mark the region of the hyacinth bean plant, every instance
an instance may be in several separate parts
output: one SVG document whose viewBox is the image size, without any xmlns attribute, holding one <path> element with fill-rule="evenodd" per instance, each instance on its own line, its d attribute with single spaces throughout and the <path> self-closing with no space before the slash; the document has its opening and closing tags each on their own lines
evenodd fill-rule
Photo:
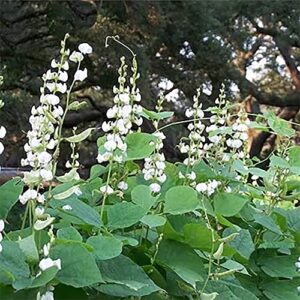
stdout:
<svg viewBox="0 0 300 300">
<path fill-rule="evenodd" d="M 279 118 L 272 112 L 267 112 L 250 121 L 242 105 L 227 102 L 223 85 L 213 107 L 202 109 L 200 89 L 196 91 L 192 107 L 186 107 L 186 121 L 172 123 L 173 112 L 163 110 L 165 98 L 160 93 L 154 111 L 143 107 L 138 84 L 139 75 L 136 57 L 129 48 L 132 59 L 121 58 L 118 83 L 113 89 L 113 106 L 107 110 L 107 120 L 101 124 L 101 131 L 91 127 L 80 133 L 74 127 L 72 136 L 65 136 L 63 125 L 68 111 L 81 109 L 81 104 L 71 97 L 73 87 L 88 76 L 83 59 L 92 53 L 92 47 L 85 42 L 72 52 L 67 46 L 68 34 L 61 44 L 60 57 L 52 60 L 50 69 L 43 75 L 39 107 L 32 107 L 29 122 L 32 128 L 27 132 L 26 155 L 21 164 L 31 169 L 21 178 L 14 178 L 0 187 L 0 299 L 35 299 L 39 300 L 68 299 L 223 299 L 298 299 L 300 239 L 300 211 L 296 206 L 300 197 L 300 147 L 293 143 L 294 130 L 291 124 Z M 252 128 L 268 131 L 277 136 L 276 149 L 265 159 L 269 161 L 268 169 L 258 168 L 259 161 L 247 154 L 248 131 Z M 92 134 L 98 135 L 98 163 L 91 168 L 89 178 L 83 180 L 78 173 L 80 159 L 76 146 Z M 166 161 L 164 154 L 165 130 L 180 123 L 187 124 L 187 135 L 177 141 L 183 160 L 173 163 Z M 17 203 L 23 208 L 21 229 L 6 231 L 9 213 Z M 66 166 L 68 171 L 58 177 L 57 169 L 62 143 L 69 143 L 72 151 Z M 145 118 L 153 124 L 153 134 L 142 132 L 141 126 Z M 4 149 L 2 143 L 6 130 L 0 124 L 0 155 Z M 122 44 L 117 37 L 111 37 L 114 41 Z"/>
</svg>

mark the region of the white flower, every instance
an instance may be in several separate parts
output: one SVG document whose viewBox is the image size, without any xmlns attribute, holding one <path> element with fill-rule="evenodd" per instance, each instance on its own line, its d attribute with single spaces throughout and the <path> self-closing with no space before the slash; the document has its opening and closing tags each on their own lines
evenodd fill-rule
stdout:
<svg viewBox="0 0 300 300">
<path fill-rule="evenodd" d="M 54 300 L 54 296 L 53 292 L 49 291 L 45 291 L 47 292 L 41 296 L 40 300 Z"/>
<path fill-rule="evenodd" d="M 130 100 L 130 98 L 129 94 L 125 93 L 123 93 L 119 95 L 119 97 L 120 101 L 124 104 L 129 104 Z"/>
<path fill-rule="evenodd" d="M 195 172 L 192 171 L 192 172 L 186 175 L 188 179 L 193 180 L 197 179 L 196 178 L 196 176 Z"/>
<path fill-rule="evenodd" d="M 60 271 L 61 267 L 61 261 L 60 259 L 54 260 L 53 260 L 50 258 L 45 258 L 41 260 L 39 264 L 39 269 L 40 267 L 41 271 L 45 271 L 45 270 L 54 266 L 56 266 Z"/>
<path fill-rule="evenodd" d="M 73 51 L 69 58 L 71 61 L 76 62 L 76 63 L 81 61 L 83 60 L 83 56 L 82 53 L 75 51 Z"/>
<path fill-rule="evenodd" d="M 105 132 L 109 132 L 107 131 L 111 130 L 111 124 L 110 126 L 109 122 L 103 122 L 102 125 L 102 130 Z"/>
<path fill-rule="evenodd" d="M 49 181 L 53 179 L 53 176 L 52 171 L 44 169 L 43 168 L 40 172 L 40 176 L 44 179 L 42 180 Z"/>
<path fill-rule="evenodd" d="M 60 71 L 58 75 L 59 80 L 65 82 L 68 80 L 68 73 L 64 71 Z"/>
<path fill-rule="evenodd" d="M 69 65 L 68 61 L 65 61 L 62 66 L 62 69 L 67 70 L 69 70 Z"/>
<path fill-rule="evenodd" d="M 46 243 L 48 244 L 44 244 L 43 249 L 43 253 L 46 258 L 49 254 L 50 248 L 50 243 Z"/>
<path fill-rule="evenodd" d="M 118 183 L 118 188 L 121 190 L 127 190 L 128 188 L 128 184 L 126 182 L 122 181 Z"/>
<path fill-rule="evenodd" d="M 66 93 L 67 89 L 67 85 L 64 83 L 57 83 L 56 86 L 57 91 L 58 91 L 63 94 Z"/>
<path fill-rule="evenodd" d="M 49 155 L 49 153 L 45 151 L 38 154 L 38 159 L 41 164 L 47 164 L 51 161 L 52 157 L 50 153 Z"/>
<path fill-rule="evenodd" d="M 45 198 L 44 195 L 38 194 L 37 199 L 36 198 L 37 202 L 38 202 L 42 204 L 45 202 Z"/>
<path fill-rule="evenodd" d="M 188 118 L 192 117 L 194 112 L 193 111 L 191 108 L 188 108 L 185 113 L 186 117 L 188 117 Z"/>
<path fill-rule="evenodd" d="M 4 147 L 1 141 L 0 144 L 0 154 L 2 154 L 4 150 Z"/>
<path fill-rule="evenodd" d="M 109 119 L 115 118 L 117 113 L 117 108 L 118 107 L 114 106 L 113 107 L 108 109 L 106 114 Z"/>
<path fill-rule="evenodd" d="M 161 189 L 161 186 L 157 183 L 153 183 L 149 185 L 151 192 L 155 193 L 159 193 Z"/>
<path fill-rule="evenodd" d="M 0 138 L 4 138 L 6 134 L 6 130 L 5 127 L 1 126 L 0 129 Z"/>
<path fill-rule="evenodd" d="M 78 48 L 80 52 L 84 54 L 88 54 L 92 53 L 92 47 L 87 43 L 83 43 L 79 45 Z"/>
<path fill-rule="evenodd" d="M 115 192 L 114 191 L 109 185 L 105 186 L 107 185 L 103 186 L 100 188 L 100 190 L 104 195 L 105 193 L 109 195 Z"/>
<path fill-rule="evenodd" d="M 86 79 L 87 77 L 87 70 L 86 68 L 83 70 L 77 70 L 74 76 L 74 79 L 78 81 L 82 81 Z"/>
<path fill-rule="evenodd" d="M 52 59 L 51 63 L 51 67 L 54 68 L 58 68 L 59 67 L 59 63 L 55 61 L 57 60 L 53 59 Z"/>
<path fill-rule="evenodd" d="M 3 239 L 3 236 L 1 232 L 0 233 L 0 243 Z"/>
<path fill-rule="evenodd" d="M 0 223 L 0 232 L 2 232 L 4 230 L 5 224 L 3 220 L 1 218 Z"/>
<path fill-rule="evenodd" d="M 0 245 L 0 254 L 2 252 L 3 248 L 1 244 Z"/>
<path fill-rule="evenodd" d="M 115 141 L 111 140 L 108 141 L 104 143 L 104 147 L 106 150 L 111 152 L 112 151 L 116 149 L 117 145 Z"/>
<path fill-rule="evenodd" d="M 226 143 L 228 146 L 237 149 L 235 148 L 240 148 L 243 144 L 243 142 L 241 140 L 237 139 L 230 139 L 226 141 Z"/>
<path fill-rule="evenodd" d="M 35 208 L 35 214 L 37 217 L 41 217 L 44 213 L 45 211 L 46 210 L 42 207 L 39 206 Z"/>
<path fill-rule="evenodd" d="M 29 189 L 21 195 L 19 197 L 19 201 L 23 204 L 25 204 L 30 200 L 36 199 L 38 195 L 37 191 L 32 189 Z"/>
<path fill-rule="evenodd" d="M 200 183 L 196 185 L 196 190 L 200 193 L 206 192 L 207 191 L 207 187 L 206 183 Z"/>
</svg>

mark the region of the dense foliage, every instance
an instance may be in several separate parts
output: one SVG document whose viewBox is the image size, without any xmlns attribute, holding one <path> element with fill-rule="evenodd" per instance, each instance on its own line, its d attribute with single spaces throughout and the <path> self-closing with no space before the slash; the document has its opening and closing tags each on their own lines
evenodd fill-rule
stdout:
<svg viewBox="0 0 300 300">
<path fill-rule="evenodd" d="M 200 97 L 205 108 L 211 105 L 218 95 L 222 82 L 224 82 L 228 99 L 234 102 L 246 100 L 248 112 L 259 113 L 264 110 L 264 105 L 272 106 L 281 117 L 296 122 L 299 118 L 300 97 L 299 50 L 300 31 L 299 26 L 299 0 L 268 0 L 196 1 L 189 0 L 139 1 L 120 0 L 116 1 L 85 0 L 71 1 L 41 1 L 1 0 L 0 5 L 0 69 L 6 79 L 3 88 L 3 98 L 6 103 L 5 113 L 0 113 L 0 117 L 7 125 L 8 134 L 5 142 L 8 149 L 0 159 L 2 166 L 19 167 L 20 158 L 24 156 L 23 147 L 26 141 L 23 131 L 28 129 L 28 120 L 31 106 L 38 102 L 41 75 L 44 71 L 44 62 L 50 60 L 59 42 L 67 31 L 71 33 L 70 45 L 75 45 L 83 40 L 93 44 L 95 51 L 88 59 L 89 77 L 74 90 L 73 97 L 86 100 L 87 104 L 80 113 L 74 111 L 68 114 L 64 124 L 65 129 L 75 126 L 81 129 L 90 121 L 92 127 L 99 127 L 105 119 L 105 112 L 111 106 L 112 88 L 119 76 L 116 72 L 120 57 L 126 50 L 119 47 L 105 48 L 104 40 L 107 35 L 117 34 L 128 44 L 133 46 L 140 64 L 141 77 L 139 83 L 144 105 L 149 108 L 154 108 L 161 81 L 172 82 L 165 86 L 164 92 L 167 97 L 178 96 L 178 104 L 165 103 L 169 110 L 175 110 L 175 117 L 178 121 L 184 118 L 184 108 L 191 103 L 193 95 L 200 84 L 205 87 Z M 95 162 L 96 152 L 95 141 L 90 138 L 78 149 L 87 168 Z M 176 132 L 169 126 L 165 151 L 169 158 L 178 158 L 179 154 L 175 147 L 179 130 L 183 131 L 183 126 L 176 126 Z M 259 134 L 251 146 L 250 156 L 260 156 L 263 145 L 268 141 L 270 134 Z M 149 131 L 148 122 L 144 122 L 143 129 Z M 65 169 L 61 163 L 58 169 Z M 95 155 L 89 155 L 92 150 Z"/>
<path fill-rule="evenodd" d="M 134 299 L 272 299 L 297 299 L 298 273 L 295 266 L 299 256 L 300 211 L 295 206 L 300 196 L 300 147 L 294 145 L 291 138 L 296 133 L 291 124 L 268 111 L 251 123 L 242 107 L 227 102 L 223 86 L 213 106 L 204 110 L 199 99 L 201 91 L 197 91 L 191 108 L 186 109 L 189 136 L 181 138 L 178 148 L 185 159 L 172 163 L 166 161 L 163 152 L 164 130 L 178 123 L 160 126 L 162 120 L 169 120 L 174 113 L 162 110 L 165 102 L 163 95 L 158 99 L 155 112 L 141 106 L 141 96 L 137 84 L 139 76 L 136 55 L 127 47 L 133 57 L 128 64 L 123 56 L 118 71 L 118 85 L 113 88 L 114 106 L 107 111 L 108 121 L 102 124 L 102 135 L 98 139 L 98 164 L 91 167 L 88 180 L 81 179 L 78 173 L 79 164 L 78 145 L 92 134 L 95 128 L 87 129 L 79 133 L 75 127 L 72 136 L 64 137 L 63 124 L 68 111 L 79 110 L 82 104 L 71 97 L 71 90 L 87 78 L 87 69 L 82 67 L 83 59 L 92 53 L 92 47 L 86 43 L 80 44 L 77 51 L 71 52 L 66 45 L 67 35 L 61 45 L 60 58 L 51 61 L 51 69 L 44 74 L 39 105 L 32 108 L 23 165 L 32 168 L 23 178 L 15 178 L 0 187 L 0 224 L 1 240 L 0 267 L 1 299 L 27 299 L 50 300 L 56 295 L 56 299 L 116 299 L 124 297 Z M 277 135 L 277 148 L 269 155 L 270 164 L 267 170 L 257 168 L 258 161 L 247 154 L 248 128 L 257 128 Z M 21 228 L 7 232 L 5 222 L 10 212 L 18 201 L 25 205 Z M 56 173 L 62 141 L 68 142 L 72 150 L 70 158 L 66 163 L 67 172 L 59 177 Z M 144 118 L 153 123 L 154 134 L 144 133 L 140 128 Z M 59 103 L 64 97 L 66 105 L 63 110 Z M 115 36 L 112 40 L 123 45 Z"/>
</svg>

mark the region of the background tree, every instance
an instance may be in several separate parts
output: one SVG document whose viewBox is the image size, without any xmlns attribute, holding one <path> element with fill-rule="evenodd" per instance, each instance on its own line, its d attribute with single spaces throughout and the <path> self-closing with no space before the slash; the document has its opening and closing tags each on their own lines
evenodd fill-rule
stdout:
<svg viewBox="0 0 300 300">
<path fill-rule="evenodd" d="M 70 43 L 75 44 L 79 41 L 86 41 L 93 45 L 94 53 L 86 65 L 90 72 L 87 83 L 77 86 L 74 96 L 89 103 L 81 111 L 69 114 L 65 127 L 81 126 L 85 127 L 88 121 L 99 125 L 105 118 L 105 111 L 111 104 L 112 94 L 111 90 L 117 79 L 116 69 L 121 55 L 126 55 L 129 59 L 129 53 L 117 43 L 105 49 L 105 39 L 107 35 L 117 35 L 137 53 L 141 78 L 139 83 L 142 93 L 144 106 L 152 108 L 157 97 L 162 82 L 167 82 L 164 92 L 168 99 L 176 95 L 177 101 L 166 104 L 177 111 L 175 118 L 184 118 L 182 108 L 189 105 L 197 87 L 202 86 L 203 92 L 201 98 L 204 106 L 208 106 L 218 95 L 222 82 L 226 84 L 227 92 L 232 101 L 243 102 L 249 112 L 259 113 L 266 105 L 272 107 L 284 119 L 297 121 L 300 104 L 300 76 L 299 72 L 300 36 L 299 22 L 300 16 L 299 1 L 136 1 L 88 1 L 16 1 L 0 1 L 0 69 L 5 81 L 2 98 L 6 101 L 6 107 L 1 116 L 10 131 L 8 148 L 5 165 L 18 167 L 24 141 L 23 131 L 27 130 L 26 125 L 31 106 L 39 96 L 40 77 L 46 69 L 54 51 L 57 51 L 60 41 L 67 31 L 72 35 Z M 250 152 L 252 156 L 262 156 L 263 145 L 275 138 L 266 133 L 253 132 L 253 138 Z M 173 150 L 177 142 L 178 131 L 185 128 L 169 128 L 167 147 L 168 155 L 174 157 L 178 154 Z M 96 150 L 85 143 L 80 150 L 83 156 L 83 164 L 88 167 L 94 160 Z M 94 139 L 101 133 L 96 132 Z"/>
</svg>

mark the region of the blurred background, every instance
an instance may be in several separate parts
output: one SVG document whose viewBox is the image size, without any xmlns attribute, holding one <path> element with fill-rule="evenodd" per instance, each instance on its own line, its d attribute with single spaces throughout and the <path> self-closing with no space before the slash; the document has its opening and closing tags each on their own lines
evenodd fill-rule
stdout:
<svg viewBox="0 0 300 300">
<path fill-rule="evenodd" d="M 71 50 L 82 42 L 88 42 L 95 51 L 83 62 L 88 69 L 88 79 L 74 88 L 73 100 L 86 101 L 87 105 L 78 112 L 71 112 L 68 116 L 65 125 L 66 132 L 76 126 L 79 131 L 89 126 L 99 127 L 104 120 L 107 108 L 111 106 L 113 97 L 112 88 L 117 83 L 119 59 L 124 54 L 130 64 L 130 54 L 126 49 L 111 41 L 109 47 L 105 49 L 105 38 L 109 35 L 119 35 L 121 41 L 130 46 L 137 55 L 141 77 L 139 81 L 143 106 L 149 109 L 154 108 L 159 92 L 163 92 L 166 97 L 166 110 L 176 110 L 172 122 L 184 119 L 184 109 L 191 104 L 192 98 L 197 88 L 202 87 L 201 101 L 204 107 L 211 105 L 218 95 L 221 84 L 225 84 L 227 97 L 230 101 L 243 103 L 249 113 L 259 114 L 268 107 L 285 119 L 298 123 L 300 103 L 300 1 L 267 0 L 261 1 L 254 0 L 156 1 L 139 0 L 105 1 L 82 0 L 66 1 L 40 1 L 0 0 L 0 73 L 4 78 L 4 84 L 0 92 L 0 98 L 5 101 L 5 106 L 0 115 L 0 124 L 7 128 L 8 134 L 4 142 L 6 150 L 0 161 L 0 166 L 18 168 L 24 154 L 23 150 L 31 107 L 39 102 L 39 88 L 42 82 L 40 78 L 49 68 L 52 58 L 59 55 L 60 41 L 68 31 L 71 36 L 68 45 Z M 275 142 L 275 137 L 266 132 L 250 131 L 249 147 L 250 155 L 263 158 Z M 96 140 L 102 130 L 97 130 L 79 149 L 83 172 L 96 162 Z M 165 146 L 166 155 L 173 161 L 179 156 L 175 146 L 185 130 L 184 126 L 173 126 L 166 131 L 167 139 Z M 143 126 L 145 131 L 152 131 L 151 124 L 146 122 Z M 69 148 L 65 147 L 63 156 L 68 154 Z M 60 168 L 64 169 L 64 162 L 62 158 Z"/>
</svg>

